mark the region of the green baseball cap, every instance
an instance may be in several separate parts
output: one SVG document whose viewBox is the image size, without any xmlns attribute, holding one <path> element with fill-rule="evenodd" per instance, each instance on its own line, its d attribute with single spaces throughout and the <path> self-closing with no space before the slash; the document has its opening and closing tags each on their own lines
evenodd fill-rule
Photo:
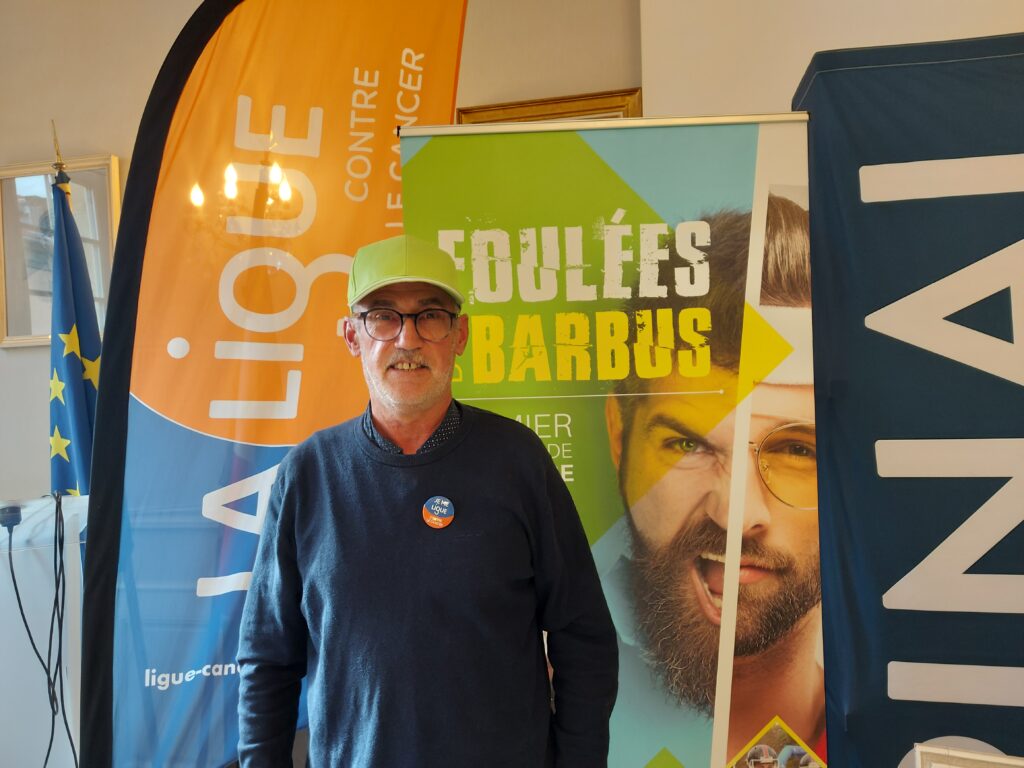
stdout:
<svg viewBox="0 0 1024 768">
<path fill-rule="evenodd" d="M 362 246 L 356 253 L 349 276 L 348 291 L 348 303 L 350 308 L 371 292 L 383 287 L 399 283 L 422 282 L 437 286 L 449 294 L 460 307 L 464 302 L 464 298 L 458 287 L 458 276 L 452 256 L 431 243 L 409 235 L 400 235 Z"/>
</svg>

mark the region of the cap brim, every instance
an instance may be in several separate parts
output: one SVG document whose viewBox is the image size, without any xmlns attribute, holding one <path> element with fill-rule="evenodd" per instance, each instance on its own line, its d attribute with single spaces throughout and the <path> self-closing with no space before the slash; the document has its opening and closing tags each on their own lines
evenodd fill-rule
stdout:
<svg viewBox="0 0 1024 768">
<path fill-rule="evenodd" d="M 380 280 L 367 286 L 360 292 L 349 300 L 350 308 L 368 295 L 377 290 L 392 285 L 402 283 L 425 283 L 439 288 L 453 298 L 460 307 L 466 302 L 463 295 L 452 287 L 432 278 L 421 276 L 408 275 Z"/>
</svg>

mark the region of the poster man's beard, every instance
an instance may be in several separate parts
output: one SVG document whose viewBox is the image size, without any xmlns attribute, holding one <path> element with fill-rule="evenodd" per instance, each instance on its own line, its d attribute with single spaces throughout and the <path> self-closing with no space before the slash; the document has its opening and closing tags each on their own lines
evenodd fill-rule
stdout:
<svg viewBox="0 0 1024 768">
<path fill-rule="evenodd" d="M 697 556 L 706 552 L 725 554 L 726 532 L 701 514 L 695 524 L 683 525 L 669 544 L 659 548 L 650 547 L 636 530 L 632 518 L 628 515 L 632 537 L 633 564 L 631 578 L 637 624 L 645 644 L 645 656 L 661 678 L 666 690 L 679 701 L 710 715 L 713 711 L 717 674 L 719 627 L 709 621 L 703 612 L 694 593 L 689 571 Z M 766 547 L 756 539 L 743 541 L 743 554 L 771 566 L 780 585 L 770 593 L 763 595 L 741 586 L 738 605 L 735 650 L 737 656 L 756 655 L 769 649 L 789 633 L 797 623 L 821 598 L 819 559 L 815 551 L 799 562 L 790 555 Z"/>
</svg>

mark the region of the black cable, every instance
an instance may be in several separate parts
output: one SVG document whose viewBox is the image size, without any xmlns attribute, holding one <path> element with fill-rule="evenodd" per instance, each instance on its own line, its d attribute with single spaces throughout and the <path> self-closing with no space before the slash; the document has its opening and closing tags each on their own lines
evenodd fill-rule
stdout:
<svg viewBox="0 0 1024 768">
<path fill-rule="evenodd" d="M 52 750 L 56 728 L 56 718 L 60 708 L 55 689 L 55 673 L 52 666 L 53 658 L 53 640 L 60 587 L 58 576 L 58 562 L 62 557 L 57 548 L 57 542 L 60 516 L 59 506 L 55 509 L 54 520 L 54 539 L 51 565 L 53 570 L 55 587 L 53 603 L 51 607 L 48 637 L 48 649 L 46 665 L 47 673 L 47 690 L 50 706 L 51 720 L 47 751 L 44 759 L 43 768 L 47 766 Z M 60 650 L 58 646 L 58 669 L 59 667 Z M 59 494 L 53 494 L 54 498 L 59 498 Z"/>
<path fill-rule="evenodd" d="M 33 651 L 46 676 L 48 701 L 51 712 L 51 726 L 46 755 L 44 759 L 43 768 L 47 766 L 52 750 L 56 728 L 56 717 L 60 712 L 71 750 L 75 767 L 80 766 L 64 704 L 63 648 L 63 623 L 66 604 L 66 574 L 64 556 L 65 535 L 61 496 L 58 492 L 52 495 L 55 501 L 53 569 L 55 585 L 54 600 L 51 608 L 46 662 L 44 662 L 35 640 L 26 616 L 17 581 L 13 560 L 13 529 L 21 520 L 20 514 L 3 517 L 3 525 L 8 529 L 8 559 L 12 582 L 21 618 Z M 53 648 L 55 629 L 57 646 L 55 659 Z M 3 512 L 10 512 L 6 507 Z"/>
<path fill-rule="evenodd" d="M 48 663 L 44 662 L 35 642 L 33 634 L 24 611 L 23 603 L 21 598 L 13 563 L 13 525 L 8 530 L 8 557 L 11 576 L 17 602 L 22 621 L 34 653 L 43 669 L 47 682 L 47 690 L 48 702 L 52 711 L 54 703 L 52 695 L 50 669 Z M 52 746 L 52 740 L 53 730 L 52 726 L 53 720 L 51 716 L 51 736 L 43 766 L 47 764 Z"/>
<path fill-rule="evenodd" d="M 39 652 L 25 614 L 22 601 L 20 594 L 14 569 L 12 552 L 13 548 L 13 528 L 9 528 L 8 531 L 9 536 L 8 551 L 9 566 L 16 598 L 22 620 L 30 641 L 31 647 L 45 674 L 49 677 L 48 669 Z"/>
<path fill-rule="evenodd" d="M 62 507 L 62 498 L 59 493 L 55 493 L 55 537 L 59 540 L 55 549 L 60 552 L 59 561 L 59 589 L 60 601 L 58 613 L 58 650 L 56 675 L 59 686 L 59 694 L 60 708 L 65 731 L 73 757 L 74 767 L 78 768 L 78 759 L 64 703 L 63 646 L 63 636 L 67 583 L 64 557 L 65 539 L 65 531 Z"/>
</svg>

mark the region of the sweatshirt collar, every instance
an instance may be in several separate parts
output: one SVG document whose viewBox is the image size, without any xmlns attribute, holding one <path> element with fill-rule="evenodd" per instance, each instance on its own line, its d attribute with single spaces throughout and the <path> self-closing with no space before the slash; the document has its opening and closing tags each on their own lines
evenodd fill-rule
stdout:
<svg viewBox="0 0 1024 768">
<path fill-rule="evenodd" d="M 457 432 L 462 420 L 462 406 L 453 399 L 439 425 L 418 450 L 416 454 L 426 453 L 439 447 L 448 441 Z M 386 453 L 401 455 L 402 451 L 400 447 L 381 434 L 374 424 L 371 415 L 371 406 L 369 403 L 363 414 L 361 421 L 363 432 L 376 446 Z"/>
</svg>

